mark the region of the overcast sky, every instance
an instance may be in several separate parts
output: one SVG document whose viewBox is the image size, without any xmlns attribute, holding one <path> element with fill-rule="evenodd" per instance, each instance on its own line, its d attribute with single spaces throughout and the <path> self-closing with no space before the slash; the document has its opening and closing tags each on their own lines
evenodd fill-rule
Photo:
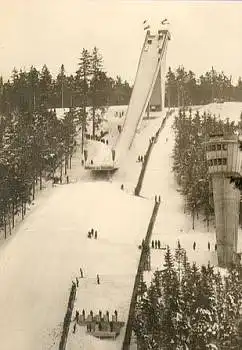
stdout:
<svg viewBox="0 0 242 350">
<path fill-rule="evenodd" d="M 91 0 L 0 0 L 0 73 L 6 78 L 10 75 L 14 66 L 27 69 L 32 65 L 40 68 L 45 62 L 53 74 L 57 73 L 62 62 L 68 73 L 76 72 L 78 58 L 83 47 L 89 49 L 97 45 L 103 55 L 106 71 L 112 76 L 120 75 L 132 83 L 135 75 L 137 64 L 144 37 L 143 23 L 144 19 L 148 19 L 153 30 L 157 30 L 160 20 L 167 17 L 169 21 L 172 40 L 168 43 L 167 66 L 175 67 L 182 65 L 198 74 L 202 73 L 214 66 L 215 69 L 221 70 L 237 79 L 242 73 L 242 2 L 211 2 L 155 1 Z"/>
</svg>

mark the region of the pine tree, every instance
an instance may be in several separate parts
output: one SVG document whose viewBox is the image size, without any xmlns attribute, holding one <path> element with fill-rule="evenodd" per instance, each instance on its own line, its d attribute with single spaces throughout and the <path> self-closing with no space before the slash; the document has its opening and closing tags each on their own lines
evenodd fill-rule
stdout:
<svg viewBox="0 0 242 350">
<path fill-rule="evenodd" d="M 39 73 L 37 69 L 34 67 L 32 65 L 28 74 L 28 81 L 29 89 L 30 93 L 29 93 L 31 101 L 30 105 L 31 109 L 36 110 L 37 96 L 39 92 Z"/>
<path fill-rule="evenodd" d="M 66 89 L 66 83 L 67 77 L 66 77 L 64 64 L 62 64 L 60 68 L 60 71 L 58 75 L 57 74 L 56 83 L 55 90 L 56 88 L 56 94 L 59 99 L 60 96 L 60 104 L 61 108 L 64 108 L 64 93 Z"/>
<path fill-rule="evenodd" d="M 178 342 L 176 330 L 176 322 L 177 318 L 180 313 L 179 292 L 179 282 L 177 274 L 174 265 L 174 260 L 168 245 L 165 255 L 164 260 L 164 268 L 161 275 L 162 287 L 162 297 L 164 306 L 162 322 L 162 332 L 164 335 L 163 341 L 167 349 L 176 349 L 177 342 Z"/>
<path fill-rule="evenodd" d="M 100 109 L 104 107 L 107 103 L 107 96 L 105 92 L 106 87 L 108 82 L 108 79 L 105 72 L 103 70 L 103 59 L 98 50 L 95 46 L 92 53 L 91 62 L 91 71 L 92 75 L 90 83 L 90 89 L 89 96 L 91 104 L 92 110 L 92 134 L 94 138 L 95 136 L 96 118 L 96 113 L 97 109 Z"/>
<path fill-rule="evenodd" d="M 45 64 L 42 68 L 40 75 L 40 79 L 39 83 L 40 89 L 40 102 L 42 106 L 47 107 L 49 106 L 50 98 L 52 90 L 52 77 L 50 72 L 47 66 Z"/>
<path fill-rule="evenodd" d="M 81 97 L 81 103 L 80 118 L 82 125 L 82 138 L 81 149 L 83 153 L 84 145 L 84 139 L 86 127 L 87 112 L 88 100 L 89 88 L 92 70 L 91 69 L 91 56 L 87 49 L 83 49 L 81 55 L 79 63 L 79 68 L 76 73 L 76 85 Z"/>
</svg>

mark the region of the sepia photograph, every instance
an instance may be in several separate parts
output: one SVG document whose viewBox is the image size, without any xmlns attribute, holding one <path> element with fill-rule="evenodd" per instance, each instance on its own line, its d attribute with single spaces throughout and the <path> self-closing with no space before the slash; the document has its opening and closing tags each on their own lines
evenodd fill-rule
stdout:
<svg viewBox="0 0 242 350">
<path fill-rule="evenodd" d="M 242 1 L 82 0 L 0 0 L 0 311 L 0 350 L 242 350 L 242 43 Z"/>
</svg>

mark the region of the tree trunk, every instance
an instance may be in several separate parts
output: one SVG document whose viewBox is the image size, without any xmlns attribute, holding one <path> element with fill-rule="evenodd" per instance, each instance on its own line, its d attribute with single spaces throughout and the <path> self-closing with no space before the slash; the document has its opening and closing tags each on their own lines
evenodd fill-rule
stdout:
<svg viewBox="0 0 242 350">
<path fill-rule="evenodd" d="M 70 153 L 69 163 L 69 167 L 71 170 L 72 162 L 72 155 Z"/>
<path fill-rule="evenodd" d="M 23 199 L 21 203 L 21 207 L 22 221 L 24 218 L 24 206 Z"/>
<path fill-rule="evenodd" d="M 82 121 L 82 126 L 81 141 L 81 152 L 83 155 L 84 145 L 84 121 Z"/>
<path fill-rule="evenodd" d="M 95 107 L 93 107 L 92 112 L 92 133 L 93 139 L 95 136 L 95 114 L 96 110 Z"/>
<path fill-rule="evenodd" d="M 192 216 L 192 228 L 194 231 L 195 227 L 195 212 L 193 209 Z"/>
<path fill-rule="evenodd" d="M 12 204 L 12 226 L 14 229 L 15 225 L 15 216 L 14 209 L 15 211 L 14 201 Z"/>
<path fill-rule="evenodd" d="M 60 175 L 62 179 L 63 173 L 63 168 L 62 157 L 61 159 L 60 170 Z"/>
<path fill-rule="evenodd" d="M 83 155 L 84 145 L 85 134 L 86 124 L 86 101 L 85 104 L 83 107 L 83 112 L 84 114 L 82 120 L 82 133 L 81 152 Z"/>
<path fill-rule="evenodd" d="M 8 218 L 9 230 L 10 236 L 12 232 L 11 221 L 11 216 L 9 212 Z"/>
<path fill-rule="evenodd" d="M 33 180 L 32 187 L 32 200 L 36 199 L 35 198 L 35 180 Z"/>
<path fill-rule="evenodd" d="M 207 220 L 207 230 L 209 233 L 209 227 L 210 229 L 209 225 L 210 221 L 208 216 L 206 222 Z"/>
<path fill-rule="evenodd" d="M 67 159 L 65 154 L 65 158 L 64 171 L 65 176 L 67 173 Z"/>
<path fill-rule="evenodd" d="M 42 170 L 40 170 L 40 190 L 42 190 Z"/>
<path fill-rule="evenodd" d="M 7 237 L 7 224 L 6 219 L 6 215 L 4 212 L 4 234 L 5 240 Z"/>
</svg>

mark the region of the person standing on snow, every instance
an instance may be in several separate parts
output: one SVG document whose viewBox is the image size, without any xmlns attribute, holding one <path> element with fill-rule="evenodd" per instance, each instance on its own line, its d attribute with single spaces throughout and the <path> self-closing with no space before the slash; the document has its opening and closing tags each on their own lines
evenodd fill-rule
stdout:
<svg viewBox="0 0 242 350">
<path fill-rule="evenodd" d="M 97 275 L 97 283 L 99 286 L 100 282 L 100 278 L 98 274 Z"/>
<path fill-rule="evenodd" d="M 77 309 L 76 312 L 75 318 L 74 321 L 75 319 L 78 323 L 79 319 L 79 311 Z"/>
<path fill-rule="evenodd" d="M 195 252 L 196 246 L 196 242 L 194 242 L 193 245 L 193 249 Z"/>
</svg>

